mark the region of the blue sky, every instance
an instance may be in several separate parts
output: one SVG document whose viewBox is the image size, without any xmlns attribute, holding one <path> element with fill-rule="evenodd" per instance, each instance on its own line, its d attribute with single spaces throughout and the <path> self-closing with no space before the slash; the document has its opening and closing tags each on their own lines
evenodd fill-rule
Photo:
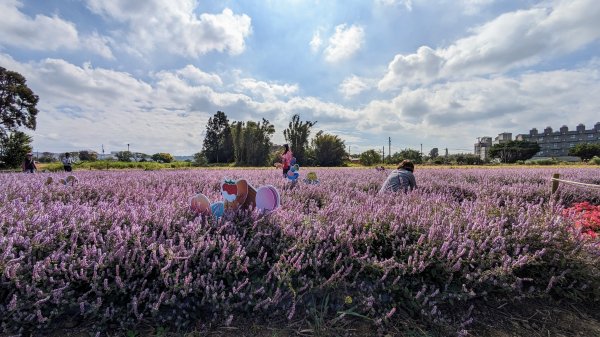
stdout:
<svg viewBox="0 0 600 337">
<path fill-rule="evenodd" d="M 34 151 L 101 150 L 102 143 L 107 152 L 127 149 L 148 153 L 167 152 L 180 156 L 200 151 L 207 121 L 217 110 L 225 111 L 231 121 L 268 119 L 276 126 L 275 143 L 284 143 L 283 130 L 295 113 L 305 120 L 319 121 L 314 129 L 338 134 L 354 153 L 386 145 L 391 136 L 393 152 L 410 147 L 427 153 L 432 147 L 448 148 L 450 153 L 470 152 L 478 136 L 495 136 L 500 132 L 526 133 L 532 128 L 574 126 L 583 122 L 589 130 L 600 118 L 600 2 L 596 0 L 437 0 L 391 0 L 335 1 L 315 0 L 179 1 L 165 0 L 0 0 L 0 66 L 22 73 L 40 100 L 37 130 L 28 132 L 34 137 Z"/>
</svg>

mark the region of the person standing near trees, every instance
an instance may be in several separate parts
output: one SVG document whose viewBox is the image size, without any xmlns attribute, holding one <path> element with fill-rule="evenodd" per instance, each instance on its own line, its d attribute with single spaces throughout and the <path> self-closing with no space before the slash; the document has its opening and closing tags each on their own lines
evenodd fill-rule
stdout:
<svg viewBox="0 0 600 337">
<path fill-rule="evenodd" d="M 392 171 L 384 183 L 379 192 L 379 194 L 383 194 L 389 192 L 396 192 L 402 189 L 405 192 L 412 190 L 417 187 L 415 178 L 413 174 L 414 168 L 414 164 L 409 160 L 403 160 L 399 165 L 396 170 Z"/>
<path fill-rule="evenodd" d="M 284 149 L 282 154 L 281 155 L 281 160 L 283 172 L 284 179 L 287 175 L 288 171 L 289 171 L 293 156 L 288 144 L 284 144 L 283 147 Z"/>
<path fill-rule="evenodd" d="M 23 172 L 29 173 L 33 173 L 37 170 L 37 166 L 32 156 L 32 153 L 27 153 L 26 157 L 22 165 Z"/>
<path fill-rule="evenodd" d="M 65 153 L 65 157 L 62 160 L 63 165 L 66 172 L 72 172 L 73 159 L 71 157 L 69 152 Z"/>
</svg>

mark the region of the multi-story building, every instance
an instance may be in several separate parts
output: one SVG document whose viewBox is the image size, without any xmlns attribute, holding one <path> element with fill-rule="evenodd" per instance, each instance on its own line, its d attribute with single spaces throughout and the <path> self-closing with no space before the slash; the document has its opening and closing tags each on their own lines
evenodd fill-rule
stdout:
<svg viewBox="0 0 600 337">
<path fill-rule="evenodd" d="M 579 144 L 586 143 L 600 144 L 600 122 L 596 122 L 593 129 L 586 130 L 584 124 L 579 124 L 574 131 L 569 131 L 567 126 L 563 125 L 558 131 L 555 131 L 549 126 L 544 129 L 543 133 L 539 133 L 536 128 L 531 129 L 528 134 L 520 134 L 516 136 L 516 140 L 537 142 L 541 149 L 534 157 L 551 157 L 568 156 L 569 149 Z"/>
<path fill-rule="evenodd" d="M 474 144 L 474 154 L 479 156 L 484 161 L 488 159 L 489 157 L 489 150 L 492 146 L 492 138 L 490 137 L 479 137 L 477 143 Z"/>
<path fill-rule="evenodd" d="M 512 133 L 503 132 L 505 133 L 501 133 L 496 136 L 493 142 L 493 145 L 505 143 L 512 141 Z"/>
</svg>

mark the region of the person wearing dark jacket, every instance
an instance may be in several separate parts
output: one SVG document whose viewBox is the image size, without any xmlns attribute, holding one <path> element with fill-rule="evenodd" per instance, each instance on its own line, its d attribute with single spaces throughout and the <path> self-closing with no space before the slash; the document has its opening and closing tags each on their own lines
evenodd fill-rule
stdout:
<svg viewBox="0 0 600 337">
<path fill-rule="evenodd" d="M 28 153 L 22 165 L 22 168 L 23 172 L 29 173 L 33 173 L 37 170 L 37 166 L 32 156 L 32 153 Z"/>
</svg>

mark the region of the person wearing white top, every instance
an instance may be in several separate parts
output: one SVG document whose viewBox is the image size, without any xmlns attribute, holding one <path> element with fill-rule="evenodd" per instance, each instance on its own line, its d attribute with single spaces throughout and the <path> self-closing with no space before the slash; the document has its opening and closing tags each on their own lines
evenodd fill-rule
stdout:
<svg viewBox="0 0 600 337">
<path fill-rule="evenodd" d="M 66 152 L 68 153 L 65 153 L 65 157 L 62 160 L 63 165 L 66 172 L 71 172 L 72 170 L 72 165 L 74 162 L 71 156 L 70 157 L 70 153 Z"/>
</svg>

